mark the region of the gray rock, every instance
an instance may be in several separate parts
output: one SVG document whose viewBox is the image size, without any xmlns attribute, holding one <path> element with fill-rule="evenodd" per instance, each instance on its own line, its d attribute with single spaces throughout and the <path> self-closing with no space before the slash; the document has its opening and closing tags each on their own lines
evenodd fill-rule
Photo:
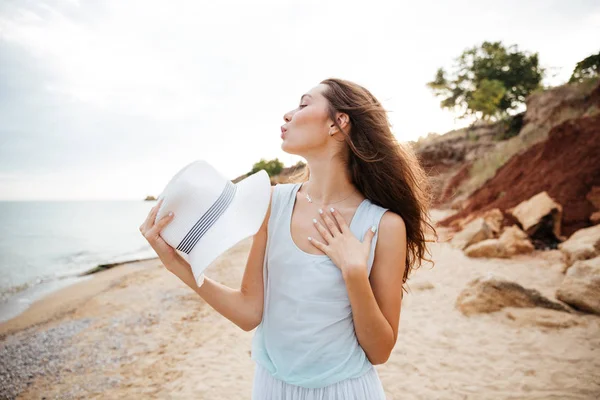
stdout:
<svg viewBox="0 0 600 400">
<path fill-rule="evenodd" d="M 589 260 L 581 260 L 577 261 L 567 270 L 566 275 L 561 285 L 557 290 L 556 294 L 557 298 L 579 310 L 600 315 L 600 256 Z"/>
<path fill-rule="evenodd" d="M 454 235 L 450 243 L 454 247 L 462 250 L 471 245 L 480 241 L 494 237 L 493 231 L 483 217 L 479 217 L 467 224 L 461 231 Z"/>
<path fill-rule="evenodd" d="M 559 244 L 558 247 L 566 256 L 567 265 L 570 266 L 578 260 L 590 259 L 600 255 L 600 225 L 596 225 L 591 227 L 581 229 L 572 234 L 565 242 Z"/>
<path fill-rule="evenodd" d="M 506 307 L 519 307 L 523 308 L 540 307 L 562 311 L 569 312 L 568 308 L 561 304 L 548 299 L 535 289 L 531 289 L 525 288 L 517 283 L 493 276 L 494 275 L 488 275 L 484 277 L 479 277 L 469 282 L 467 287 L 458 295 L 455 305 L 463 314 L 467 316 L 480 313 L 488 313 L 498 311 Z"/>
</svg>

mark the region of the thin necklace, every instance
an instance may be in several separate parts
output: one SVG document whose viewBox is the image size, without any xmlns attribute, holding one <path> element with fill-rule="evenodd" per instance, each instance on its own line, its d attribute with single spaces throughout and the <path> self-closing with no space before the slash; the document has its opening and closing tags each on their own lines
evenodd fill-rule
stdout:
<svg viewBox="0 0 600 400">
<path fill-rule="evenodd" d="M 347 199 L 348 198 L 353 194 L 354 194 L 354 191 L 352 191 L 352 193 L 348 196 L 342 199 L 335 202 L 330 202 L 325 204 L 332 205 L 330 204 L 335 204 Z M 306 193 L 305 196 L 310 203 L 313 203 L 313 201 L 309 195 L 310 194 Z M 301 186 L 305 183 L 304 181 Z"/>
</svg>

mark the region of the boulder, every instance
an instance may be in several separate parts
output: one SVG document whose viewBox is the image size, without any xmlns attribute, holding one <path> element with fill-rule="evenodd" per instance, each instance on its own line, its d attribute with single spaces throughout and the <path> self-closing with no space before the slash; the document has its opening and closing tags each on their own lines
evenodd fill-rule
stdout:
<svg viewBox="0 0 600 400">
<path fill-rule="evenodd" d="M 484 218 L 480 217 L 468 223 L 461 231 L 454 235 L 450 243 L 454 247 L 462 250 L 471 245 L 480 241 L 494 237 L 493 231 Z"/>
<path fill-rule="evenodd" d="M 566 260 L 567 266 L 571 266 L 576 261 L 590 259 L 600 255 L 600 225 L 595 225 L 591 227 L 581 229 L 572 234 L 567 240 L 557 246 L 566 256 Z"/>
<path fill-rule="evenodd" d="M 469 316 L 474 314 L 495 312 L 507 307 L 515 307 L 526 308 L 539 307 L 568 312 L 568 308 L 559 303 L 551 301 L 542 295 L 537 290 L 525 288 L 517 283 L 491 275 L 483 277 L 479 277 L 469 282 L 467 286 L 458 296 L 455 305 L 463 314 Z"/>
<path fill-rule="evenodd" d="M 555 241 L 562 239 L 561 232 L 562 206 L 553 200 L 545 190 L 511 208 L 507 209 L 506 212 L 512 215 L 521 224 L 522 228 L 529 237 L 545 241 L 550 237 Z"/>
<path fill-rule="evenodd" d="M 557 298 L 579 310 L 600 315 L 600 256 L 587 260 L 581 260 L 577 261 L 567 270 L 566 275 L 561 285 L 557 290 L 556 294 Z"/>
<path fill-rule="evenodd" d="M 495 237 L 499 235 L 502 230 L 502 225 L 504 218 L 502 211 L 498 208 L 494 208 L 483 213 L 482 217 L 493 232 Z"/>
<path fill-rule="evenodd" d="M 501 235 L 499 239 L 503 244 L 505 248 L 508 255 L 510 256 L 518 254 L 528 253 L 533 251 L 534 247 L 526 233 L 517 226 L 513 225 L 505 228 Z"/>
<path fill-rule="evenodd" d="M 499 239 L 486 239 L 471 245 L 464 249 L 464 254 L 469 257 L 486 258 L 504 258 L 508 257 L 506 253 L 505 249 Z"/>
<path fill-rule="evenodd" d="M 534 247 L 526 234 L 518 226 L 514 225 L 504 229 L 501 235 L 498 239 L 487 239 L 476 243 L 467 247 L 464 251 L 465 255 L 472 257 L 486 257 L 507 258 L 517 254 L 528 253 L 533 251 Z"/>
</svg>

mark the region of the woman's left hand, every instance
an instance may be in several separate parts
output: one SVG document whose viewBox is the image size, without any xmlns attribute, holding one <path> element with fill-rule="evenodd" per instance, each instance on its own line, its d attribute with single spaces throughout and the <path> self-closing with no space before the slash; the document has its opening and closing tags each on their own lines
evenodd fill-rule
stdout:
<svg viewBox="0 0 600 400">
<path fill-rule="evenodd" d="M 309 237 L 309 241 L 317 248 L 329 256 L 336 266 L 345 274 L 354 269 L 366 269 L 372 240 L 376 233 L 369 227 L 362 242 L 354 235 L 342 216 L 337 209 L 331 210 L 321 213 L 324 225 L 314 218 L 313 222 L 326 243 L 322 243 L 314 238 Z"/>
</svg>

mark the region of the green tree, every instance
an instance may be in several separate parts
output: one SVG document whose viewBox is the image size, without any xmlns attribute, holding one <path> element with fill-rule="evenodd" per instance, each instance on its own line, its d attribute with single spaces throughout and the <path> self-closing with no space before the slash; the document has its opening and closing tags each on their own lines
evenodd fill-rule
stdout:
<svg viewBox="0 0 600 400">
<path fill-rule="evenodd" d="M 577 82 L 581 82 L 587 78 L 591 78 L 598 77 L 600 73 L 600 51 L 599 53 L 592 55 L 577 63 L 571 76 L 569 81 L 570 83 Z"/>
<path fill-rule="evenodd" d="M 506 114 L 508 110 L 513 110 L 523 103 L 528 95 L 540 86 L 544 71 L 539 65 L 538 53 L 530 54 L 519 50 L 515 44 L 507 48 L 500 42 L 485 42 L 480 45 L 467 49 L 456 59 L 456 63 L 452 71 L 448 72 L 441 68 L 437 70 L 434 80 L 426 84 L 437 96 L 442 98 L 440 107 L 454 110 L 463 109 L 462 117 L 481 114 L 484 118 L 497 117 L 501 114 Z"/>
<path fill-rule="evenodd" d="M 266 170 L 266 171 L 270 177 L 277 175 L 281 172 L 284 166 L 283 163 L 276 158 L 272 160 L 266 160 L 261 157 L 260 161 L 254 164 L 250 173 L 251 174 L 255 173 L 262 169 Z"/>
<path fill-rule="evenodd" d="M 488 119 L 498 113 L 500 104 L 506 92 L 506 89 L 502 82 L 498 80 L 493 80 L 483 79 L 473 92 L 471 97 L 467 101 L 468 108 L 476 112 L 481 112 L 484 119 Z"/>
</svg>

